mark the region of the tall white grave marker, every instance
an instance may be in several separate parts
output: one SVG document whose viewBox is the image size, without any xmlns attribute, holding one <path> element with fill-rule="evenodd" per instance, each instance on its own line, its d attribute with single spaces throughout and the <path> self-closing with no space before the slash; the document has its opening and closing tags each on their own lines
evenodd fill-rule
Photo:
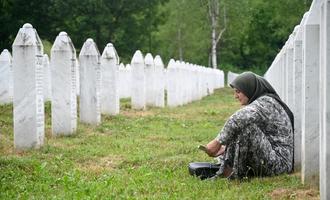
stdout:
<svg viewBox="0 0 330 200">
<path fill-rule="evenodd" d="M 96 125 L 101 122 L 100 103 L 100 88 L 101 84 L 100 61 L 100 54 L 95 43 L 94 43 L 93 39 L 89 38 L 84 43 L 79 56 L 80 66 L 80 121 L 86 123 Z"/>
<path fill-rule="evenodd" d="M 294 41 L 294 50 L 293 54 L 294 64 L 293 62 L 294 70 L 294 107 L 292 111 L 294 112 L 294 123 L 295 127 L 294 134 L 294 168 L 297 172 L 297 170 L 301 170 L 301 141 L 302 135 L 301 137 L 302 128 L 301 124 L 302 116 L 302 65 L 302 57 L 303 53 L 302 48 L 302 29 L 300 26 L 295 36 Z"/>
<path fill-rule="evenodd" d="M 302 72 L 303 82 L 302 89 L 303 87 L 302 100 L 302 146 L 302 183 L 318 186 L 319 182 L 319 161 L 319 148 L 310 148 L 313 147 L 319 147 L 319 93 L 319 72 L 320 67 L 319 64 L 320 59 L 319 55 L 320 49 L 320 37 L 319 12 L 316 8 L 315 1 L 314 1 L 309 14 L 304 24 L 303 35 L 303 68 Z"/>
<path fill-rule="evenodd" d="M 44 137 L 44 112 L 43 89 L 42 85 L 43 81 L 43 69 L 42 65 L 43 51 L 43 46 L 39 37 L 36 31 L 32 26 L 33 25 L 26 23 L 20 29 L 13 43 L 13 68 L 14 94 L 13 98 L 14 112 L 14 140 L 15 148 L 20 149 L 33 148 L 37 148 L 43 145 Z"/>
<path fill-rule="evenodd" d="M 47 54 L 44 54 L 43 57 L 43 66 L 44 76 L 43 87 L 44 97 L 44 101 L 50 101 L 51 99 L 51 76 L 49 58 Z"/>
<path fill-rule="evenodd" d="M 321 105 L 320 106 L 320 120 L 321 124 L 320 131 L 320 190 L 320 200 L 330 200 L 330 171 L 329 173 L 330 165 L 330 121 L 329 119 L 330 113 L 330 58 L 330 0 L 322 0 L 321 13 L 321 51 L 320 53 L 321 57 L 320 82 Z"/>
<path fill-rule="evenodd" d="M 157 55 L 154 60 L 155 66 L 155 77 L 156 95 L 156 99 L 155 106 L 160 107 L 164 107 L 165 103 L 165 90 L 164 65 L 162 60 L 160 56 L 158 55 Z"/>
<path fill-rule="evenodd" d="M 146 99 L 145 78 L 145 65 L 144 61 L 143 56 L 140 50 L 137 50 L 134 55 L 131 62 L 132 72 L 132 88 L 131 92 L 132 92 L 131 96 L 132 108 L 135 109 L 145 109 L 146 107 Z"/>
<path fill-rule="evenodd" d="M 155 68 L 153 56 L 149 53 L 147 53 L 145 57 L 145 69 L 146 83 L 145 81 L 146 87 L 146 104 L 149 106 L 155 106 L 156 104 L 155 83 Z"/>
<path fill-rule="evenodd" d="M 76 52 L 72 42 L 69 36 L 65 32 L 61 32 L 56 38 L 51 50 L 51 64 L 52 96 L 52 135 L 58 135 L 62 134 L 65 135 L 69 135 L 75 132 L 77 125 L 77 111 L 76 88 L 76 83 L 75 79 L 76 73 L 76 65 L 75 67 L 76 59 Z"/>
<path fill-rule="evenodd" d="M 5 49 L 1 52 L 0 57 L 0 104 L 4 104 L 11 103 L 12 101 L 12 60 L 10 52 L 6 49 Z"/>
<path fill-rule="evenodd" d="M 119 96 L 119 58 L 116 51 L 114 47 L 110 42 L 105 48 L 102 54 L 101 63 L 101 73 L 102 77 L 101 90 L 101 112 L 105 114 L 115 115 L 119 113 L 120 104 L 119 101 L 120 97 Z"/>
<path fill-rule="evenodd" d="M 176 83 L 177 81 L 176 64 L 175 60 L 171 59 L 168 64 L 166 72 L 167 86 L 167 106 L 171 107 L 175 107 L 178 106 L 178 103 L 176 95 L 177 91 Z"/>
</svg>

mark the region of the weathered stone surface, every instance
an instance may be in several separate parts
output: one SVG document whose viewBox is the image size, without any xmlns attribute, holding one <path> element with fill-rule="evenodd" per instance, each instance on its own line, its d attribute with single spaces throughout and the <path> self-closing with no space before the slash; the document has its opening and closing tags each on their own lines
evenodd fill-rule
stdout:
<svg viewBox="0 0 330 200">
<path fill-rule="evenodd" d="M 93 40 L 89 38 L 85 42 L 83 46 L 79 55 L 80 67 L 80 121 L 84 123 L 88 123 L 93 125 L 97 125 L 101 122 L 100 101 L 101 74 L 100 63 L 100 54 L 98 50 L 96 45 Z"/>
<path fill-rule="evenodd" d="M 51 50 L 51 60 L 52 100 L 52 135 L 70 135 L 76 131 L 77 123 L 77 111 L 76 88 L 76 52 L 73 44 L 69 36 L 65 32 L 61 32 L 56 38 Z"/>
<path fill-rule="evenodd" d="M 75 75 L 76 87 L 76 93 L 78 97 L 80 94 L 80 70 L 78 58 L 76 56 L 75 61 L 76 59 L 75 65 L 76 77 Z"/>
<path fill-rule="evenodd" d="M 6 49 L 5 49 L 1 52 L 0 57 L 0 104 L 7 104 L 12 102 L 13 89 L 13 85 L 12 63 L 12 58 L 10 52 Z"/>
<path fill-rule="evenodd" d="M 101 72 L 102 76 L 101 91 L 101 113 L 113 115 L 115 115 L 119 113 L 120 106 L 119 97 L 119 58 L 116 51 L 114 47 L 110 42 L 105 48 L 102 54 L 101 61 Z"/>
<path fill-rule="evenodd" d="M 44 54 L 43 57 L 43 61 L 42 61 L 44 76 L 43 87 L 44 101 L 50 101 L 51 99 L 51 74 L 50 67 L 49 58 L 47 54 Z"/>
<path fill-rule="evenodd" d="M 178 106 L 177 97 L 176 98 L 177 93 L 177 89 L 176 84 L 177 79 L 176 77 L 177 75 L 176 70 L 177 72 L 175 60 L 171 59 L 168 64 L 167 69 L 166 80 L 167 78 L 167 106 L 171 107 L 175 107 Z"/>
<path fill-rule="evenodd" d="M 142 109 L 142 110 L 146 108 L 146 98 L 145 77 L 145 65 L 144 61 L 143 56 L 140 50 L 137 50 L 134 55 L 131 62 L 132 72 L 132 94 L 131 101 L 133 110 L 134 109 Z"/>
<path fill-rule="evenodd" d="M 320 68 L 319 64 L 320 56 L 319 58 L 320 40 L 319 36 L 320 34 L 320 28 L 318 22 L 318 11 L 312 9 L 304 25 L 303 40 L 303 68 L 302 72 L 303 82 L 302 89 L 303 87 L 302 100 L 302 147 L 302 182 L 305 184 L 309 184 L 317 186 L 319 183 L 319 161 L 319 152 L 319 148 L 314 148 L 319 146 L 319 82 L 318 77 Z"/>
<path fill-rule="evenodd" d="M 321 21 L 320 25 L 321 41 L 321 49 L 320 56 L 321 54 L 320 79 L 320 95 L 321 99 L 320 104 L 320 184 L 320 200 L 330 200 L 330 171 L 329 173 L 330 165 L 330 121 L 328 116 L 330 116 L 330 53 L 329 55 L 330 49 L 330 0 L 323 0 L 321 8 Z"/>
<path fill-rule="evenodd" d="M 164 107 L 165 105 L 165 86 L 164 69 L 164 65 L 162 60 L 160 56 L 158 55 L 157 54 L 154 60 L 155 66 L 155 75 L 156 97 L 155 106 L 160 107 Z"/>
<path fill-rule="evenodd" d="M 14 143 L 16 149 L 37 148 L 44 144 L 44 111 L 43 88 L 43 69 L 42 65 L 43 51 L 43 46 L 39 37 L 36 31 L 31 24 L 24 24 L 22 28 L 19 31 L 13 43 L 13 71 L 14 93 L 13 97 L 14 115 Z"/>
<path fill-rule="evenodd" d="M 146 87 L 145 85 L 146 91 L 146 105 L 149 106 L 155 106 L 156 104 L 156 89 L 155 80 L 156 82 L 155 73 L 155 68 L 154 59 L 152 55 L 153 54 L 147 53 L 145 57 L 145 81 Z"/>
<path fill-rule="evenodd" d="M 294 114 L 294 122 L 295 126 L 294 137 L 294 170 L 297 171 L 301 170 L 301 137 L 302 121 L 301 123 L 302 117 L 302 63 L 302 58 L 303 54 L 302 47 L 302 31 L 300 27 L 297 31 L 294 41 L 294 49 L 293 56 L 294 64 L 293 62 L 294 70 L 294 109 L 293 107 L 292 111 Z"/>
</svg>

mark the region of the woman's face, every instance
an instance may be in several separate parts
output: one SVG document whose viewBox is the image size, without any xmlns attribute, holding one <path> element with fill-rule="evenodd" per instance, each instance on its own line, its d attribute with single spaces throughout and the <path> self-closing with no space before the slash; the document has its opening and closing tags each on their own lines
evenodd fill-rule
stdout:
<svg viewBox="0 0 330 200">
<path fill-rule="evenodd" d="M 235 100 L 236 98 L 240 103 L 242 105 L 247 105 L 249 100 L 249 98 L 239 90 L 238 89 L 234 89 L 235 92 L 234 93 Z"/>
</svg>

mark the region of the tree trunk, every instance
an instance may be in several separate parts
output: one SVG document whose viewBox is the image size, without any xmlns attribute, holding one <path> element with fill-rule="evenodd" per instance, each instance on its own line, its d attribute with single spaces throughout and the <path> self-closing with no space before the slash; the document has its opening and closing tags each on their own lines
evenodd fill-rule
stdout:
<svg viewBox="0 0 330 200">
<path fill-rule="evenodd" d="M 219 9 L 219 0 L 208 0 L 208 6 L 209 16 L 211 23 L 211 60 L 212 66 L 215 70 L 217 67 L 217 45 L 222 36 L 222 35 L 226 29 L 226 13 L 224 8 L 224 23 L 223 27 L 225 27 L 218 33 L 218 29 Z"/>
</svg>

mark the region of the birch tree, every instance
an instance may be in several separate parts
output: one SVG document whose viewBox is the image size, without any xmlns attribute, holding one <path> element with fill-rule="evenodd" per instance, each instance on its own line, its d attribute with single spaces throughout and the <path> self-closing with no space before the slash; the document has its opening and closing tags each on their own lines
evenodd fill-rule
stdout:
<svg viewBox="0 0 330 200">
<path fill-rule="evenodd" d="M 211 26 L 211 50 L 210 55 L 212 67 L 216 69 L 217 67 L 217 46 L 224 33 L 226 30 L 226 11 L 224 6 L 223 10 L 223 25 L 221 30 L 220 27 L 219 22 L 220 16 L 219 18 L 220 11 L 219 13 L 220 7 L 220 1 L 218 0 L 208 0 L 208 13 Z"/>
</svg>

